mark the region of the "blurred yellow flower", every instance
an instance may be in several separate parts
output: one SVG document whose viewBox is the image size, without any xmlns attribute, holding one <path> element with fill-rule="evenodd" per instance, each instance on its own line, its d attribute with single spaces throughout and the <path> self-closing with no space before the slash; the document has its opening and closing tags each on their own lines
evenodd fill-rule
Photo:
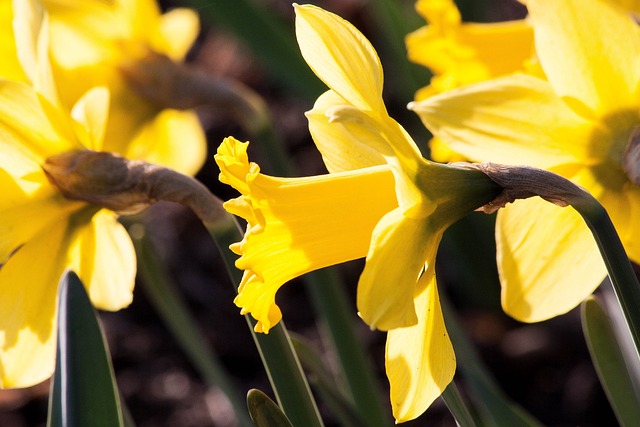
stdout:
<svg viewBox="0 0 640 427">
<path fill-rule="evenodd" d="M 460 14 L 453 0 L 417 0 L 416 10 L 429 24 L 406 36 L 406 43 L 409 59 L 430 69 L 434 74 L 429 85 L 416 93 L 416 101 L 421 100 L 433 95 L 462 86 L 524 70 L 534 57 L 533 31 L 530 25 L 524 20 L 494 23 L 462 23 Z"/>
<path fill-rule="evenodd" d="M 444 230 L 461 217 L 492 200 L 500 189 L 483 174 L 468 169 L 431 163 L 425 160 L 406 131 L 387 114 L 382 98 L 383 74 L 377 54 L 366 38 L 348 22 L 317 7 L 296 5 L 296 33 L 303 56 L 316 75 L 330 87 L 307 114 L 311 133 L 330 174 L 304 178 L 276 178 L 263 175 L 257 165 L 248 161 L 245 144 L 228 137 L 219 148 L 216 160 L 221 170 L 220 180 L 235 187 L 242 195 L 224 204 L 228 211 L 247 219 L 248 225 L 244 239 L 231 247 L 240 257 L 236 265 L 245 271 L 235 303 L 258 320 L 256 331 L 267 332 L 282 316 L 275 302 L 275 293 L 286 281 L 312 270 L 366 256 L 366 265 L 358 283 L 357 300 L 359 314 L 371 327 L 388 331 L 386 359 L 394 417 L 401 422 L 420 416 L 451 380 L 455 369 L 455 356 L 444 325 L 438 297 L 434 266 L 436 251 Z"/>
<path fill-rule="evenodd" d="M 494 23 L 462 23 L 460 14 L 453 0 L 417 0 L 415 9 L 429 24 L 407 35 L 405 42 L 409 60 L 429 68 L 433 75 L 429 85 L 417 91 L 414 100 L 419 101 L 433 95 L 466 85 L 518 72 L 538 73 L 534 56 L 533 31 L 530 25 L 524 20 Z M 431 158 L 441 162 L 465 161 L 465 157 L 454 151 L 440 139 L 436 137 L 429 142 Z"/>
<path fill-rule="evenodd" d="M 106 130 L 104 149 L 135 159 L 143 159 L 192 175 L 196 173 L 203 163 L 206 150 L 205 136 L 196 114 L 190 110 L 163 109 L 142 98 L 127 83 L 122 69 L 134 68 L 142 61 L 156 54 L 165 55 L 173 61 L 183 61 L 199 30 L 198 16 L 192 10 L 178 8 L 162 15 L 155 0 L 117 0 L 109 1 L 89 0 L 80 2 L 72 0 L 42 0 L 50 18 L 51 54 L 55 77 L 63 104 L 69 109 L 89 89 L 98 86 L 106 86 L 111 94 L 109 117 Z"/>
<path fill-rule="evenodd" d="M 118 310 L 131 302 L 135 271 L 135 256 L 130 239 L 114 213 L 83 202 L 67 200 L 49 182 L 42 168 L 46 158 L 56 154 L 89 148 L 101 150 L 109 94 L 103 89 L 96 89 L 82 98 L 74 111 L 86 120 L 75 121 L 25 83 L 0 79 L 0 182 L 4 192 L 0 202 L 0 261 L 0 376 L 0 386 L 4 388 L 29 386 L 45 380 L 53 372 L 55 356 L 55 330 L 57 282 L 67 267 L 78 273 L 86 287 L 92 301 L 99 309 Z"/>
<path fill-rule="evenodd" d="M 430 130 L 457 151 L 476 161 L 531 165 L 555 172 L 582 186 L 595 196 L 607 209 L 631 259 L 640 263 L 640 198 L 637 130 L 640 123 L 640 101 L 637 94 L 640 81 L 640 28 L 629 15 L 601 0 L 568 0 L 557 2 L 538 0 L 528 0 L 529 20 L 535 31 L 536 52 L 548 80 L 526 75 L 514 75 L 478 84 L 424 100 L 412 106 Z M 522 321 L 539 321 L 570 311 L 595 290 L 605 277 L 606 271 L 591 234 L 578 214 L 571 209 L 562 209 L 536 198 L 517 202 L 498 213 L 497 225 L 498 262 L 502 286 L 502 304 L 507 313 Z"/>
</svg>

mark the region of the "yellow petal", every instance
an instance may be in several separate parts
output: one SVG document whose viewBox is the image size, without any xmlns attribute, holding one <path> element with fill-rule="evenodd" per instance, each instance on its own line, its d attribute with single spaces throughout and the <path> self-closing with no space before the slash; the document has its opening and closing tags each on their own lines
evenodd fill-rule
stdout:
<svg viewBox="0 0 640 427">
<path fill-rule="evenodd" d="M 152 40 L 152 44 L 156 51 L 163 53 L 175 61 L 182 61 L 198 36 L 199 30 L 199 19 L 197 14 L 192 10 L 184 8 L 176 8 L 166 13 L 161 16 L 158 28 L 158 40 Z"/>
<path fill-rule="evenodd" d="M 455 151 L 475 161 L 489 161 L 506 164 L 524 164 L 544 168 L 566 163 L 593 163 L 592 139 L 602 142 L 594 134 L 595 125 L 577 114 L 561 99 L 557 97 L 546 81 L 526 75 L 514 75 L 458 89 L 411 104 L 411 109 L 418 113 L 424 124 Z"/>
<path fill-rule="evenodd" d="M 563 208 L 551 204 L 538 198 L 517 201 L 499 212 L 496 227 L 497 257 L 502 289 L 502 306 L 507 313 L 520 321 L 531 322 L 541 321 L 567 312 L 575 307 L 594 291 L 606 276 L 606 269 L 591 233 L 579 214 L 569 207 Z"/>
<path fill-rule="evenodd" d="M 67 232 L 68 220 L 61 220 L 53 223 L 22 247 L 0 271 L 0 387 L 6 388 L 31 386 L 45 380 L 53 373 L 55 359 L 55 325 L 56 317 L 55 308 L 58 283 L 66 265 L 68 236 Z M 37 260 L 37 269 L 33 266 Z"/>
<path fill-rule="evenodd" d="M 189 175 L 194 175 L 201 167 L 204 162 L 206 154 L 206 138 L 199 119 L 193 111 L 182 111 L 166 109 L 158 113 L 154 119 L 146 123 L 130 143 L 124 155 L 129 158 L 142 160 L 166 166 Z"/>
<path fill-rule="evenodd" d="M 99 87 L 90 90 L 76 103 L 71 113 L 73 118 L 83 126 L 86 136 L 83 145 L 90 150 L 99 151 L 101 150 L 107 123 L 109 103 L 109 91 L 103 87 Z"/>
<path fill-rule="evenodd" d="M 247 145 L 229 137 L 224 140 L 215 158 L 221 170 L 220 180 L 241 192 L 242 196 L 224 204 L 228 211 L 247 220 L 247 231 L 243 240 L 232 246 L 232 250 L 241 256 L 236 263 L 237 268 L 246 270 L 235 303 L 242 308 L 242 313 L 251 313 L 258 322 L 255 330 L 266 332 L 280 319 L 280 312 L 275 303 L 275 295 L 279 287 L 289 280 L 313 270 L 365 256 L 374 227 L 383 215 L 397 206 L 393 176 L 387 167 L 381 166 L 350 172 L 301 178 L 275 178 L 260 174 L 258 164 L 248 162 L 246 153 Z"/>
<path fill-rule="evenodd" d="M 357 302 L 360 317 L 372 328 L 384 330 L 415 325 L 417 320 L 413 299 L 418 281 L 426 265 L 427 270 L 423 275 L 434 275 L 434 263 L 438 245 L 443 231 L 436 229 L 427 218 L 409 218 L 404 216 L 402 209 L 395 209 L 384 216 L 376 226 L 373 232 L 364 270 L 358 283 Z"/>
<path fill-rule="evenodd" d="M 348 129 L 346 123 L 342 122 L 331 121 L 326 112 L 338 107 L 348 105 L 347 101 L 334 92 L 329 90 L 318 98 L 313 108 L 305 114 L 309 122 L 309 130 L 328 170 L 332 173 L 359 169 L 367 167 L 385 164 L 385 160 L 376 148 L 386 144 L 379 131 L 368 126 L 359 126 L 360 135 L 356 138 L 353 134 L 355 129 Z"/>
<path fill-rule="evenodd" d="M 397 422 L 409 421 L 421 415 L 443 391 L 453 378 L 456 366 L 455 355 L 445 327 L 434 275 L 423 275 L 419 281 L 427 282 L 419 286 L 425 290 L 415 297 L 415 305 L 418 316 L 418 323 L 413 327 L 395 329 L 388 332 L 386 350 L 386 370 L 390 385 L 390 394 L 393 414 Z"/>
<path fill-rule="evenodd" d="M 69 248 L 70 268 L 77 273 L 87 289 L 91 301 L 97 308 L 114 311 L 127 306 L 131 303 L 136 269 L 136 259 L 132 242 L 123 226 L 117 222 L 117 217 L 113 212 L 102 210 L 88 218 L 92 212 L 74 217 L 75 234 Z"/>
<path fill-rule="evenodd" d="M 351 24 L 338 16 L 311 5 L 294 5 L 296 14 L 296 36 L 304 59 L 317 76 L 330 88 L 358 109 L 385 112 L 382 100 L 383 71 L 377 54 L 367 39 Z"/>
<path fill-rule="evenodd" d="M 408 35 L 406 41 L 409 59 L 427 67 L 438 76 L 432 79 L 430 86 L 432 90 L 430 94 L 436 93 L 488 79 L 524 71 L 527 63 L 534 55 L 533 28 L 524 20 L 482 24 L 469 23 L 461 24 L 454 22 L 444 24 L 445 28 L 430 25 Z M 424 95 L 417 94 L 416 100 L 424 99 Z"/>
<path fill-rule="evenodd" d="M 65 199 L 50 186 L 44 177 L 40 177 L 44 182 L 36 192 L 28 194 L 23 191 L 18 180 L 7 179 L 4 171 L 0 170 L 0 181 L 3 191 L 3 195 L 0 205 L 0 250 L 0 265 L 5 262 L 11 253 L 30 241 L 35 235 L 50 227 L 54 223 L 80 209 L 85 204 L 78 202 L 73 202 Z"/>
<path fill-rule="evenodd" d="M 39 164 L 48 156 L 62 152 L 83 148 L 76 140 L 71 126 L 71 120 L 34 91 L 34 89 L 23 83 L 8 81 L 0 81 L 0 147 L 8 152 L 19 153 L 14 157 L 22 157 Z"/>
<path fill-rule="evenodd" d="M 20 30 L 27 31 L 28 23 L 17 23 L 21 20 L 15 19 L 13 1 L 2 1 L 0 4 L 0 28 L 4 29 L 0 33 L 0 58 L 2 58 L 0 65 L 0 77 L 13 80 L 28 82 L 29 80 L 18 57 L 15 34 L 14 25 L 20 25 Z"/>
<path fill-rule="evenodd" d="M 627 108 L 637 108 L 638 100 L 638 84 L 640 80 L 640 29 L 630 15 L 619 9 L 611 6 L 601 0 L 566 0 L 562 1 L 528 0 L 527 5 L 531 22 L 535 29 L 536 50 L 541 64 L 552 86 L 560 96 L 569 98 L 580 112 L 580 103 L 600 116 Z"/>
</svg>

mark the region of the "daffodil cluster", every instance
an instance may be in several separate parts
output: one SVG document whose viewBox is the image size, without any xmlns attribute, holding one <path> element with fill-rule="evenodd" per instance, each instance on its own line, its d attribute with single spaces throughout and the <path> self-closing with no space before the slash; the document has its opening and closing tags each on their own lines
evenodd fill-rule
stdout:
<svg viewBox="0 0 640 427">
<path fill-rule="evenodd" d="M 454 90 L 412 104 L 411 108 L 418 113 L 427 127 L 454 150 L 475 161 L 530 165 L 549 170 L 565 177 L 589 191 L 608 211 L 631 259 L 640 263 L 640 190 L 638 178 L 638 127 L 640 123 L 638 88 L 640 81 L 640 27 L 624 7 L 637 7 L 636 2 L 609 2 L 601 0 L 567 0 L 559 1 L 527 0 L 528 22 L 534 29 L 535 53 L 546 78 L 518 73 Z M 502 284 L 502 303 L 505 311 L 517 319 L 530 322 L 543 320 L 569 311 L 591 294 L 607 275 L 593 238 L 579 215 L 571 209 L 562 209 L 537 199 L 520 200 L 498 213 L 496 233 L 499 271 Z"/>
<path fill-rule="evenodd" d="M 314 6 L 296 6 L 296 35 L 303 56 L 313 71 L 331 89 L 321 95 L 307 115 L 310 131 L 330 174 L 304 178 L 277 178 L 262 174 L 258 165 L 248 161 L 246 144 L 227 137 L 214 156 L 221 170 L 220 180 L 236 188 L 242 195 L 224 204 L 228 211 L 244 218 L 248 224 L 244 239 L 231 247 L 240 257 L 235 265 L 245 271 L 235 303 L 258 320 L 256 331 L 266 332 L 283 317 L 275 301 L 277 291 L 285 282 L 312 270 L 366 256 L 366 263 L 358 284 L 357 306 L 360 317 L 373 328 L 387 331 L 386 368 L 391 387 L 391 400 L 395 418 L 399 421 L 411 420 L 421 414 L 451 381 L 455 368 L 455 356 L 444 325 L 435 277 L 434 261 L 439 242 L 446 228 L 461 217 L 491 201 L 501 191 L 497 185 L 480 172 L 462 167 L 438 165 L 425 160 L 407 132 L 388 115 L 382 99 L 383 73 L 378 56 L 366 38 L 349 23 L 339 17 Z"/>
<path fill-rule="evenodd" d="M 131 101 L 118 70 L 124 61 L 135 61 L 146 51 L 156 50 L 176 59 L 182 58 L 197 31 L 192 13 L 181 11 L 162 17 L 153 1 L 84 2 L 16 0 L 0 2 L 0 50 L 3 59 L 0 65 L 0 186 L 3 190 L 0 200 L 0 386 L 4 388 L 29 386 L 50 377 L 54 367 L 57 284 L 65 268 L 74 270 L 82 280 L 92 301 L 100 309 L 117 310 L 131 303 L 135 272 L 135 256 L 132 244 L 116 213 L 84 201 L 65 198 L 44 171 L 49 160 L 61 155 L 88 151 L 107 151 L 133 158 L 152 160 L 193 173 L 204 159 L 202 133 L 192 113 L 170 112 L 143 106 L 140 100 Z M 185 134 L 191 147 L 176 158 L 183 148 L 176 146 L 175 136 Z M 183 36 L 181 21 L 190 21 L 192 28 Z"/>
</svg>

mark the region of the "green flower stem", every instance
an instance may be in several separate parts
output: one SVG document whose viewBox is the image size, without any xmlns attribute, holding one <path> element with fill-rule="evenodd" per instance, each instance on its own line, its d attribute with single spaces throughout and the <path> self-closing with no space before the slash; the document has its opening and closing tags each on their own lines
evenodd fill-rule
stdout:
<svg viewBox="0 0 640 427">
<path fill-rule="evenodd" d="M 325 325 L 335 351 L 349 395 L 361 418 L 371 427 L 382 427 L 388 425 L 391 416 L 383 409 L 387 406 L 382 400 L 379 387 L 374 376 L 371 362 L 364 351 L 353 324 L 357 319 L 353 314 L 353 309 L 345 293 L 343 284 L 333 268 L 325 269 L 308 273 L 302 279 L 311 298 L 312 303 L 321 320 Z M 264 126 L 256 136 L 258 144 L 267 162 L 264 167 L 272 174 L 286 177 L 296 175 L 285 153 L 281 142 L 271 126 Z"/>
<path fill-rule="evenodd" d="M 308 292 L 317 311 L 322 314 L 322 320 L 334 346 L 342 372 L 346 381 L 346 385 L 361 418 L 366 421 L 366 425 L 372 427 L 389 425 L 390 415 L 383 410 L 389 405 L 383 405 L 379 391 L 379 387 L 373 375 L 373 371 L 370 359 L 366 355 L 353 326 L 356 319 L 353 314 L 353 309 L 347 302 L 347 298 L 334 269 L 328 268 L 308 274 L 305 278 Z"/>
<path fill-rule="evenodd" d="M 478 427 L 482 425 L 480 421 L 475 418 L 460 394 L 457 386 L 453 380 L 451 383 L 446 387 L 441 396 L 450 412 L 455 418 L 457 425 L 464 427 Z"/>
<path fill-rule="evenodd" d="M 246 410 L 246 403 L 243 394 L 237 389 L 214 353 L 204 344 L 206 341 L 200 332 L 196 322 L 180 296 L 176 291 L 175 285 L 169 280 L 168 272 L 164 269 L 148 238 L 145 233 L 142 224 L 133 224 L 129 228 L 136 252 L 138 263 L 138 273 L 141 279 L 141 284 L 150 301 L 187 356 L 203 378 L 207 385 L 217 387 L 226 395 L 235 412 L 239 425 L 247 427 L 254 426 Z"/>
<path fill-rule="evenodd" d="M 503 187 L 503 193 L 484 208 L 485 212 L 493 212 L 506 204 L 515 200 L 538 196 L 559 206 L 572 206 L 581 216 L 593 234 L 611 279 L 614 290 L 632 335 L 637 353 L 640 354 L 640 285 L 632 267 L 623 245 L 605 208 L 590 194 L 565 178 L 551 172 L 525 166 L 510 166 L 488 163 L 468 165 L 469 167 L 481 170 L 495 182 Z"/>
<path fill-rule="evenodd" d="M 251 316 L 245 315 L 246 319 L 272 385 L 278 403 L 293 425 L 298 426 L 321 427 L 323 423 L 298 359 L 296 355 L 287 331 L 282 321 L 272 328 L 268 334 L 257 333 L 253 331 L 256 322 Z M 205 222 L 206 227 L 216 243 L 222 255 L 229 274 L 236 289 L 242 277 L 242 273 L 235 267 L 235 256 L 229 249 L 229 245 L 242 240 L 242 233 L 236 221 L 230 214 L 219 216 L 216 222 Z"/>
<path fill-rule="evenodd" d="M 629 327 L 636 347 L 636 351 L 640 354 L 640 285 L 622 243 L 606 210 L 595 198 L 586 192 L 568 200 L 572 207 L 581 215 L 593 234 L 606 266 L 617 298 Z"/>
</svg>

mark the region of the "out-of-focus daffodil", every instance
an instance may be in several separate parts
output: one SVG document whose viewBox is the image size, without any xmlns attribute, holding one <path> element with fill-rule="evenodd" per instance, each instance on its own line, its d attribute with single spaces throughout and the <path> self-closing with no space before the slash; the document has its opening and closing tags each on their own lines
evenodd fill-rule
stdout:
<svg viewBox="0 0 640 427">
<path fill-rule="evenodd" d="M 0 258 L 2 262 L 0 273 L 0 384 L 4 388 L 29 386 L 44 380 L 53 372 L 55 357 L 55 316 L 57 284 L 64 270 L 69 267 L 78 273 L 85 285 L 92 301 L 98 308 L 116 310 L 130 304 L 135 272 L 135 256 L 130 239 L 114 213 L 83 202 L 66 200 L 48 180 L 43 169 L 46 159 L 56 154 L 80 150 L 101 148 L 109 94 L 103 89 L 96 89 L 82 98 L 74 111 L 83 121 L 74 120 L 26 84 L 0 79 L 0 177 L 3 193 L 0 203 Z"/>
<path fill-rule="evenodd" d="M 416 10 L 429 24 L 406 36 L 406 43 L 409 59 L 430 69 L 434 74 L 429 85 L 416 93 L 417 101 L 454 88 L 525 70 L 534 57 L 533 29 L 525 20 L 494 23 L 462 23 L 460 14 L 453 0 L 417 0 Z"/>
<path fill-rule="evenodd" d="M 51 51 L 55 77 L 62 101 L 68 108 L 75 104 L 79 97 L 92 87 L 106 86 L 111 94 L 110 112 L 105 135 L 105 150 L 120 153 L 129 158 L 143 159 L 172 168 L 187 174 L 194 174 L 203 164 L 206 147 L 205 136 L 198 119 L 193 111 L 164 108 L 146 100 L 135 92 L 124 76 L 127 70 L 135 70 L 155 55 L 163 55 L 174 61 L 182 61 L 199 32 L 198 16 L 192 11 L 180 7 L 162 15 L 155 0 L 74 1 L 70 0 L 41 0 L 50 16 Z M 156 92 L 167 89 L 154 88 Z"/>
<path fill-rule="evenodd" d="M 533 30 L 525 20 L 494 23 L 462 23 L 460 14 L 453 0 L 417 0 L 416 10 L 429 24 L 417 30 L 407 36 L 405 40 L 410 60 L 430 69 L 433 74 L 429 85 L 417 91 L 415 95 L 416 101 L 459 87 L 518 72 L 539 73 L 534 58 Z M 440 139 L 436 137 L 430 140 L 431 158 L 441 162 L 465 161 L 465 157 L 454 151 Z"/>
<path fill-rule="evenodd" d="M 582 186 L 595 196 L 607 209 L 632 260 L 640 263 L 640 196 L 637 128 L 640 124 L 640 101 L 637 94 L 640 81 L 640 28 L 626 12 L 600 0 L 567 0 L 559 2 L 528 0 L 529 20 L 534 28 L 537 55 L 548 80 L 526 75 L 514 75 L 455 90 L 414 104 L 413 108 L 433 133 L 472 160 L 536 166 L 555 172 Z M 571 209 L 560 209 L 537 198 L 516 202 L 499 213 L 497 225 L 498 261 L 502 287 L 502 304 L 509 314 L 522 321 L 539 321 L 567 312 L 591 294 L 604 278 L 606 271 L 594 241 L 579 215 Z"/>
<path fill-rule="evenodd" d="M 357 303 L 360 317 L 372 327 L 388 331 L 386 363 L 394 415 L 399 422 L 413 419 L 422 413 L 451 381 L 455 368 L 455 356 L 444 325 L 436 287 L 434 265 L 437 248 L 443 232 L 451 223 L 493 199 L 500 189 L 485 176 L 469 169 L 433 164 L 424 159 L 413 141 L 400 125 L 387 114 L 382 98 L 383 73 L 377 54 L 365 37 L 350 24 L 337 16 L 313 6 L 296 6 L 296 33 L 303 56 L 311 68 L 330 88 L 307 114 L 312 135 L 331 174 L 304 178 L 275 178 L 261 174 L 258 166 L 248 161 L 245 144 L 228 137 L 217 151 L 216 160 L 221 170 L 220 180 L 239 190 L 241 196 L 224 204 L 229 211 L 246 219 L 248 226 L 244 239 L 231 247 L 240 257 L 236 265 L 245 271 L 235 303 L 258 320 L 256 331 L 267 332 L 282 316 L 275 302 L 276 291 L 287 281 L 308 271 L 366 256 L 366 263 L 358 285 Z"/>
</svg>

